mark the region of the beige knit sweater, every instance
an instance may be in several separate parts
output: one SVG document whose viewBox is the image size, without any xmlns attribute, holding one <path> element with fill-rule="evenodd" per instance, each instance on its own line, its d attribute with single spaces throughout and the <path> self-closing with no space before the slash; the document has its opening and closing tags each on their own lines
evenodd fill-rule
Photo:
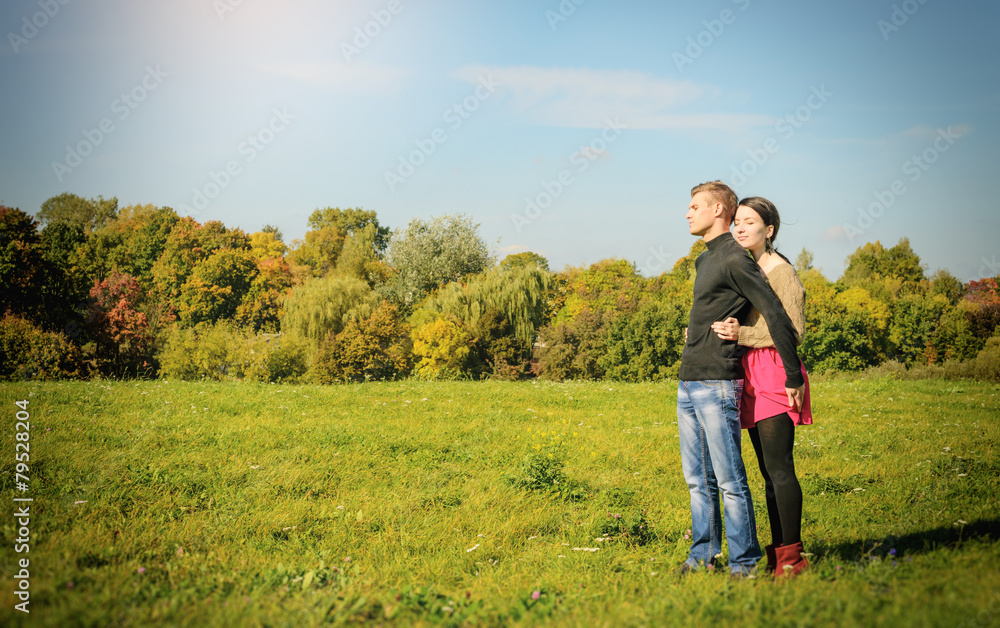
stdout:
<svg viewBox="0 0 1000 628">
<path fill-rule="evenodd" d="M 797 333 L 797 344 L 801 345 L 804 332 L 805 318 L 805 290 L 793 267 L 787 263 L 780 263 L 767 274 L 768 281 L 783 305 Z M 740 327 L 738 344 L 755 348 L 774 347 L 766 322 L 757 310 L 753 308 L 745 324 Z"/>
</svg>

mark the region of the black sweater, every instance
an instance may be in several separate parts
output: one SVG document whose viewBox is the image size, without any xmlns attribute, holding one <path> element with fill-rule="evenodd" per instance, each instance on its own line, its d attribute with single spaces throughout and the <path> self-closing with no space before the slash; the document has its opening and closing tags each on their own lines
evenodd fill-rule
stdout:
<svg viewBox="0 0 1000 628">
<path fill-rule="evenodd" d="M 708 249 L 697 258 L 693 302 L 679 376 L 682 381 L 743 379 L 742 354 L 746 350 L 735 342 L 722 340 L 711 328 L 712 323 L 734 317 L 743 325 L 753 307 L 759 310 L 767 325 L 775 346 L 783 362 L 786 376 L 786 387 L 796 388 L 804 384 L 800 362 L 796 349 L 796 332 L 779 299 L 770 287 L 764 274 L 750 255 L 729 232 L 707 242 Z"/>
</svg>

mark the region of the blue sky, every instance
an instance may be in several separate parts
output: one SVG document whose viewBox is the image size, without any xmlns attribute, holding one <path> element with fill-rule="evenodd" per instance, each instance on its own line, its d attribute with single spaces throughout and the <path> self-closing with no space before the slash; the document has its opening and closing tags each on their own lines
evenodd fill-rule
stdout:
<svg viewBox="0 0 1000 628">
<path fill-rule="evenodd" d="M 2 3 L 0 118 L 5 149 L 0 156 L 0 203 L 35 213 L 44 200 L 63 192 L 119 198 L 120 205 L 151 203 L 252 232 L 276 224 L 290 241 L 304 236 L 307 216 L 317 207 L 361 207 L 378 212 L 381 223 L 396 229 L 411 220 L 449 213 L 469 213 L 499 254 L 531 250 L 546 256 L 554 269 L 618 256 L 635 262 L 647 276 L 668 270 L 693 244 L 684 219 L 692 185 L 720 177 L 742 196 L 762 195 L 776 202 L 784 221 L 777 247 L 792 258 L 806 246 L 829 279 L 840 277 L 847 255 L 868 240 L 891 245 L 906 236 L 931 271 L 944 267 L 964 280 L 1000 274 L 1000 217 L 991 185 L 1000 145 L 1000 41 L 991 30 L 1000 17 L 1000 4 L 983 1 L 908 0 L 655 2 L 591 0 L 547 0 L 469 3 L 443 0 L 334 1 L 190 0 L 127 2 L 123 0 L 19 0 Z"/>
</svg>

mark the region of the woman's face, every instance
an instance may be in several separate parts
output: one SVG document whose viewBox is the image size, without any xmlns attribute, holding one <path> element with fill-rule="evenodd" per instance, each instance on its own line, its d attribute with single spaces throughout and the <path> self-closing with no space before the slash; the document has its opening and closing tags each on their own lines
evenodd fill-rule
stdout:
<svg viewBox="0 0 1000 628">
<path fill-rule="evenodd" d="M 752 250 L 764 247 L 765 239 L 773 234 L 773 227 L 765 225 L 759 214 L 752 208 L 742 205 L 737 208 L 733 225 L 734 236 L 743 248 Z"/>
</svg>

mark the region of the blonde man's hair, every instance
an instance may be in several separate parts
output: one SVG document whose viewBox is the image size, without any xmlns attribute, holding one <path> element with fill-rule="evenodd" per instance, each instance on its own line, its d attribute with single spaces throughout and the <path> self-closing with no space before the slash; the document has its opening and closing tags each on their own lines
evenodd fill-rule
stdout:
<svg viewBox="0 0 1000 628">
<path fill-rule="evenodd" d="M 701 192 L 707 192 L 715 202 L 722 203 L 723 207 L 723 216 L 727 223 L 733 222 L 738 204 L 738 198 L 734 191 L 727 185 L 720 181 L 716 180 L 700 184 L 691 189 L 691 195 L 692 197 Z"/>
</svg>

